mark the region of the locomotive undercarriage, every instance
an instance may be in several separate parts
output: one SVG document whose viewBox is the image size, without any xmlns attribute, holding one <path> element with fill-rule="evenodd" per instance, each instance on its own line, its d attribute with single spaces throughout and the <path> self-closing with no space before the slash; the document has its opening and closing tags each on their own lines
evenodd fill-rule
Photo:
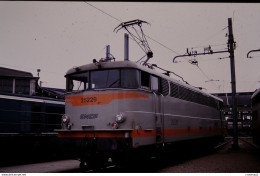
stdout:
<svg viewBox="0 0 260 176">
<path fill-rule="evenodd" d="M 84 169 L 98 170 L 112 165 L 116 165 L 118 167 L 124 167 L 142 164 L 147 162 L 143 162 L 144 160 L 153 158 L 162 159 L 167 156 L 173 152 L 175 156 L 180 153 L 184 153 L 192 149 L 193 151 L 200 150 L 208 149 L 216 145 L 220 141 L 222 141 L 222 136 L 216 136 L 214 137 L 200 138 L 192 140 L 187 141 L 187 140 L 171 142 L 163 144 L 164 143 L 158 143 L 153 145 L 141 146 L 137 148 L 132 147 L 132 138 L 82 138 L 80 144 L 79 154 L 80 160 L 80 168 L 86 170 Z"/>
<path fill-rule="evenodd" d="M 129 138 L 82 138 L 80 143 L 79 150 L 80 164 L 80 168 L 85 169 L 94 169 L 94 170 L 106 167 L 112 165 L 120 165 L 124 163 L 128 160 L 128 154 L 130 153 L 132 140 Z"/>
</svg>

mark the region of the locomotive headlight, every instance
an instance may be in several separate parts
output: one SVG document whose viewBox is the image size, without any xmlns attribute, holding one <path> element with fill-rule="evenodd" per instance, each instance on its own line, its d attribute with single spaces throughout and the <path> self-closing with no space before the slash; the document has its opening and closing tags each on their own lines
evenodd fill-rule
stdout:
<svg viewBox="0 0 260 176">
<path fill-rule="evenodd" d="M 73 125 L 73 123 L 70 123 L 70 119 L 68 115 L 64 114 L 61 119 L 61 124 L 63 129 L 67 129 L 70 130 Z"/>
<path fill-rule="evenodd" d="M 115 122 L 112 123 L 112 128 L 114 129 L 118 129 L 119 125 L 118 127 L 118 124 Z"/>
<path fill-rule="evenodd" d="M 120 114 L 117 114 L 115 119 L 117 123 L 121 123 L 125 121 L 126 120 L 126 116 L 122 113 L 118 113 Z"/>
<path fill-rule="evenodd" d="M 68 124 L 70 120 L 68 115 L 64 114 L 62 117 L 62 123 L 64 124 Z"/>
</svg>

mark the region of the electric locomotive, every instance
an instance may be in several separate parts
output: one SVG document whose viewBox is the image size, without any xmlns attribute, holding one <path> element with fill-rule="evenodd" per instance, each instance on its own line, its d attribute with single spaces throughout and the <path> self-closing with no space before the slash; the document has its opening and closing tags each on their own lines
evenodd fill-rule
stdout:
<svg viewBox="0 0 260 176">
<path fill-rule="evenodd" d="M 162 148 L 167 144 L 173 144 L 179 141 L 187 141 L 197 139 L 207 139 L 223 137 L 223 101 L 219 98 L 186 84 L 176 80 L 164 74 L 156 72 L 153 68 L 142 65 L 128 60 L 111 62 L 112 61 L 101 60 L 101 61 L 73 68 L 66 73 L 66 86 L 65 113 L 62 118 L 62 129 L 58 131 L 58 136 L 73 141 L 79 145 L 81 167 L 88 166 L 95 166 L 112 160 L 114 162 L 125 160 L 132 153 L 141 150 L 152 151 L 158 148 Z"/>
</svg>

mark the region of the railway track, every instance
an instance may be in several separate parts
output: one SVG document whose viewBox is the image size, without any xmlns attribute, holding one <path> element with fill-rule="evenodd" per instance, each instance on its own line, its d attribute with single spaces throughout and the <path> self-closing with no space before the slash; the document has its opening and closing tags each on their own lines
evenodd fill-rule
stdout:
<svg viewBox="0 0 260 176">
<path fill-rule="evenodd" d="M 190 151 L 187 151 L 188 146 L 181 151 L 171 152 L 165 154 L 165 157 L 160 158 L 156 157 L 151 157 L 147 159 L 138 161 L 140 162 L 131 163 L 126 167 L 120 167 L 115 164 L 111 162 L 110 165 L 104 166 L 106 167 L 95 169 L 97 170 L 89 169 L 83 170 L 79 168 L 80 161 L 72 160 L 71 159 L 70 164 L 66 160 L 62 161 L 43 163 L 34 164 L 30 166 L 25 165 L 19 166 L 15 166 L 18 168 L 11 167 L 6 169 L 5 171 L 16 172 L 14 171 L 25 172 L 36 171 L 40 173 L 48 172 L 69 173 L 155 173 L 162 169 L 186 163 L 190 161 L 205 157 L 211 155 L 218 153 L 221 150 L 230 150 L 233 138 L 231 137 L 226 137 L 224 142 L 218 144 L 213 147 L 207 150 L 203 149 L 197 150 L 199 148 L 190 149 Z M 239 143 L 243 151 L 245 146 L 251 146 L 246 148 L 255 149 L 255 151 L 259 151 L 259 147 L 252 143 L 252 138 L 247 136 L 239 136 Z M 51 165 L 52 167 L 48 167 Z M 57 168 L 55 167 L 57 164 Z M 28 167 L 28 169 L 25 168 Z"/>
<path fill-rule="evenodd" d="M 170 152 L 166 153 L 164 157 L 156 157 L 152 156 L 148 159 L 141 160 L 137 163 L 131 163 L 126 167 L 120 167 L 114 164 L 115 165 L 110 165 L 103 168 L 100 168 L 96 170 L 90 169 L 84 169 L 86 170 L 79 169 L 70 171 L 68 172 L 74 173 L 72 172 L 94 173 L 153 173 L 164 168 L 170 167 L 176 165 L 192 160 L 216 153 L 220 150 L 227 146 L 229 146 L 232 142 L 232 138 L 228 137 L 229 138 L 226 138 L 224 142 L 218 144 L 206 149 L 207 148 L 202 148 L 198 150 L 198 148 L 194 149 L 190 149 L 190 151 L 185 150 L 181 151 Z"/>
<path fill-rule="evenodd" d="M 228 138 L 226 138 L 224 142 L 216 145 L 217 146 L 214 146 L 215 151 L 216 150 L 219 150 L 223 148 L 225 146 L 231 143 L 232 141 L 232 139 Z"/>
<path fill-rule="evenodd" d="M 256 145 L 253 143 L 252 142 L 252 137 L 239 137 L 239 141 L 240 140 L 245 143 L 249 145 L 255 149 L 259 151 L 260 151 L 260 147 Z M 248 141 L 249 138 L 251 141 Z"/>
</svg>

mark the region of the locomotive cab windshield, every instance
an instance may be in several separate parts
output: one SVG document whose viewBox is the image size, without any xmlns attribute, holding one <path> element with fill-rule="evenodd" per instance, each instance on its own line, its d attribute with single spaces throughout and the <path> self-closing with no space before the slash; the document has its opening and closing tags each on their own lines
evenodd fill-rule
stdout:
<svg viewBox="0 0 260 176">
<path fill-rule="evenodd" d="M 112 88 L 139 88 L 140 86 L 140 73 L 138 70 L 134 69 L 110 69 L 106 70 L 96 70 L 79 73 L 68 75 L 66 76 L 67 82 L 67 92 L 71 92 L 85 90 L 97 89 Z"/>
</svg>

